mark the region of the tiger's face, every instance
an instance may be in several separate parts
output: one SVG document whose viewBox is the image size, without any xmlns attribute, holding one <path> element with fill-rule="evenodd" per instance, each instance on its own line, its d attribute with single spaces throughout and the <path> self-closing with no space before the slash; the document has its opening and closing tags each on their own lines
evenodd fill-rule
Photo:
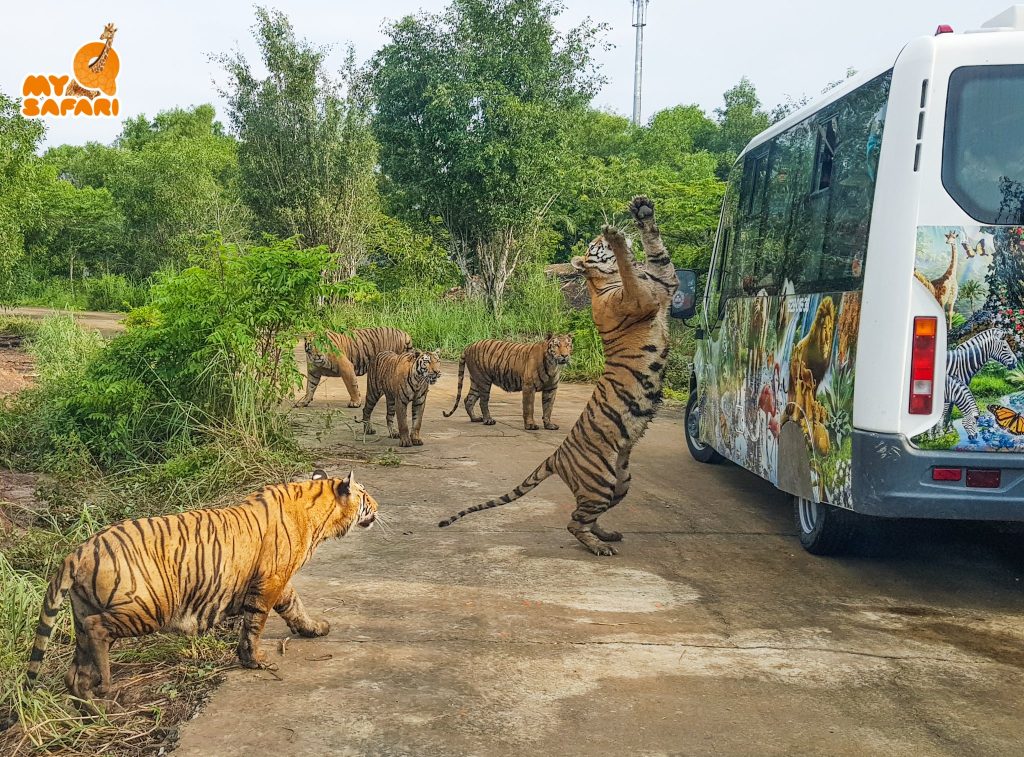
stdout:
<svg viewBox="0 0 1024 757">
<path fill-rule="evenodd" d="M 614 252 L 608 244 L 603 235 L 598 235 L 589 245 L 585 255 L 574 257 L 571 262 L 575 270 L 587 276 L 595 275 L 610 275 L 619 273 Z M 631 249 L 631 242 L 627 240 L 626 245 Z"/>
<path fill-rule="evenodd" d="M 330 479 L 323 470 L 315 470 L 312 476 L 312 481 L 330 480 L 336 500 L 336 507 L 335 511 L 340 520 L 346 520 L 345 515 L 355 510 L 355 517 L 350 522 L 363 528 L 370 528 L 376 520 L 378 507 L 378 503 L 366 490 L 363 486 L 354 480 L 354 476 L 352 471 L 343 479 Z"/>
<path fill-rule="evenodd" d="M 554 335 L 549 333 L 546 338 L 547 346 L 547 357 L 558 365 L 564 365 L 568 363 L 572 354 L 573 346 L 573 337 L 571 334 L 559 335 Z"/>
<path fill-rule="evenodd" d="M 432 351 L 420 352 L 416 359 L 415 370 L 421 376 L 431 385 L 435 384 L 441 375 L 440 350 Z"/>
</svg>

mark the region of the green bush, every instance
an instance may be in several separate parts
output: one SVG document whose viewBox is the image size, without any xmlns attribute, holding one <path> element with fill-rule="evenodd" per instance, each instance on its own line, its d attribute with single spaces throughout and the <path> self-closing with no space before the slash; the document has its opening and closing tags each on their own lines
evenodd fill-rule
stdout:
<svg viewBox="0 0 1024 757">
<path fill-rule="evenodd" d="M 343 287 L 325 284 L 321 274 L 334 264 L 325 248 L 300 249 L 294 240 L 268 240 L 266 245 L 245 250 L 213 243 L 207 264 L 164 276 L 152 289 L 150 304 L 129 316 L 127 331 L 105 346 L 76 327 L 70 319 L 51 319 L 36 340 L 40 385 L 20 394 L 0 413 L 0 458 L 38 464 L 56 457 L 59 465 L 90 463 L 107 470 L 144 462 L 160 462 L 229 428 L 271 447 L 286 436 L 277 406 L 302 381 L 294 360 L 294 346 L 302 335 L 317 330 L 319 301 L 343 293 Z"/>
</svg>

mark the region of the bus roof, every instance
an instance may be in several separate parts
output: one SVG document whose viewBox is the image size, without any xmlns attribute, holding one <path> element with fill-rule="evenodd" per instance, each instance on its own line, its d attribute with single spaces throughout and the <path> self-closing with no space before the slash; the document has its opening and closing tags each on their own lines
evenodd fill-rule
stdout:
<svg viewBox="0 0 1024 757">
<path fill-rule="evenodd" d="M 863 70 L 832 88 L 754 137 L 737 157 L 737 163 L 749 152 L 794 125 L 808 118 L 834 101 L 893 67 L 899 53 Z M 1024 31 L 1024 4 L 1011 6 L 1006 10 L 982 24 L 979 29 L 959 34 L 937 34 L 923 39 L 935 41 L 935 36 L 941 36 L 956 44 L 972 44 L 964 38 L 972 37 L 978 32 Z"/>
<path fill-rule="evenodd" d="M 753 138 L 739 155 L 737 161 L 741 159 L 750 151 L 812 115 L 846 94 L 878 76 L 893 67 L 896 58 L 892 58 L 876 64 L 857 73 L 790 114 Z"/>
</svg>

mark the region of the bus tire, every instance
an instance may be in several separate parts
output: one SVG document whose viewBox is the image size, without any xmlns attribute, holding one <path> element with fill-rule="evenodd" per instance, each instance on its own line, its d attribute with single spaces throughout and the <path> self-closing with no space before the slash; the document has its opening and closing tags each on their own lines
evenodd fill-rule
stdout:
<svg viewBox="0 0 1024 757">
<path fill-rule="evenodd" d="M 699 437 L 699 416 L 696 410 L 697 394 L 695 390 L 691 390 L 686 407 L 684 419 L 684 431 L 687 447 L 691 455 L 696 461 L 707 464 L 716 464 L 722 462 L 724 458 L 709 445 L 703 442 Z"/>
<path fill-rule="evenodd" d="M 840 555 L 850 552 L 862 539 L 862 517 L 850 511 L 825 503 L 817 503 L 802 497 L 794 496 L 794 513 L 799 540 L 804 549 L 811 554 L 822 556 Z"/>
</svg>

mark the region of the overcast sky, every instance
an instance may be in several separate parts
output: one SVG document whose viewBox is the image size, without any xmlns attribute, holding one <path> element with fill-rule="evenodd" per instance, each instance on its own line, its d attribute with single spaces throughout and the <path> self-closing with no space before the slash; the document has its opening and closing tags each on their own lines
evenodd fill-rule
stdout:
<svg viewBox="0 0 1024 757">
<path fill-rule="evenodd" d="M 645 119 L 661 108 L 695 102 L 709 112 L 721 103 L 721 93 L 746 74 L 754 83 L 767 108 L 787 98 L 817 93 L 830 81 L 842 78 L 848 66 L 863 70 L 894 55 L 911 38 L 932 33 L 938 23 L 950 23 L 956 31 L 974 28 L 1009 5 L 1009 0 L 780 0 L 776 2 L 715 0 L 651 0 L 645 46 L 643 108 Z M 2 13 L 5 35 L 0 51 L 0 91 L 19 97 L 25 75 L 70 72 L 73 53 L 85 42 L 97 39 L 105 23 L 112 20 L 119 29 L 114 45 L 122 62 L 117 84 L 122 117 L 213 101 L 221 112 L 213 79 L 221 73 L 208 57 L 238 47 L 252 59 L 258 58 L 250 33 L 253 3 L 242 0 L 179 0 L 175 2 L 39 0 L 6 5 Z M 351 41 L 363 61 L 384 43 L 383 22 L 423 9 L 439 10 L 446 0 L 281 0 L 268 4 L 287 12 L 299 36 L 336 47 L 332 65 L 340 63 L 342 46 Z M 566 29 L 587 16 L 610 25 L 611 50 L 595 52 L 609 81 L 593 104 L 628 115 L 632 107 L 633 37 L 630 0 L 569 0 L 558 25 Z M 120 118 L 48 118 L 47 145 L 112 140 L 120 130 Z"/>
</svg>

